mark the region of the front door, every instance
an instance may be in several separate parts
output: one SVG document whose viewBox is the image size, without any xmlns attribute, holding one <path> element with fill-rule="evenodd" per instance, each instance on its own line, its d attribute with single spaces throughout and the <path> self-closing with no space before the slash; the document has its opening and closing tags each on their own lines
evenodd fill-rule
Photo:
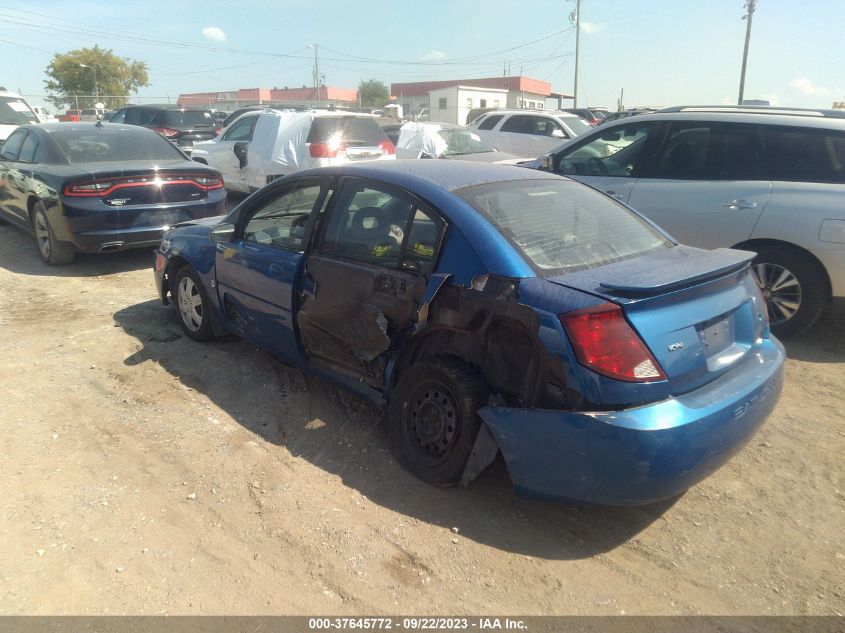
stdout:
<svg viewBox="0 0 845 633">
<path fill-rule="evenodd" d="M 631 206 L 659 225 L 680 242 L 703 248 L 729 247 L 750 238 L 755 226 L 771 197 L 771 183 L 761 160 L 763 126 L 742 123 L 678 122 L 670 126 L 651 166 L 637 179 L 628 201 Z"/>
<path fill-rule="evenodd" d="M 405 191 L 379 183 L 349 178 L 343 182 L 328 213 L 317 248 L 307 258 L 301 286 L 304 300 L 297 314 L 297 323 L 305 355 L 315 364 L 363 381 L 375 388 L 382 388 L 386 365 L 399 340 L 416 322 L 428 276 L 433 269 L 444 227 L 443 221 L 420 201 Z"/>
<path fill-rule="evenodd" d="M 293 313 L 295 303 L 294 284 L 299 274 L 313 210 L 320 207 L 329 196 L 330 180 L 326 178 L 299 179 L 283 189 L 274 188 L 251 200 L 239 215 L 232 241 L 218 244 L 215 262 L 217 279 L 217 290 L 227 326 L 245 337 L 286 359 L 298 361 L 300 354 L 294 330 Z"/>
<path fill-rule="evenodd" d="M 252 139 L 255 126 L 259 113 L 253 113 L 242 116 L 227 128 L 220 139 L 216 142 L 201 146 L 211 156 L 210 165 L 222 172 L 227 188 L 245 192 L 249 191 L 247 179 L 247 166 L 241 168 L 239 159 L 234 152 L 235 144 L 239 142 L 249 143 Z"/>
</svg>

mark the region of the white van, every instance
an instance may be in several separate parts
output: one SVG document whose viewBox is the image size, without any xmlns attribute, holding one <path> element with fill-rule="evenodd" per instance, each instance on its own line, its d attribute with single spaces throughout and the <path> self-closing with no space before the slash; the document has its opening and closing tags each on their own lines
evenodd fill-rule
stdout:
<svg viewBox="0 0 845 633">
<path fill-rule="evenodd" d="M 40 119 L 23 97 L 15 93 L 9 92 L 0 87 L 0 142 L 3 142 L 18 126 L 27 124 L 40 123 Z"/>
<path fill-rule="evenodd" d="M 192 159 L 218 169 L 223 175 L 226 189 L 250 193 L 258 189 L 274 179 L 305 169 L 374 160 L 395 160 L 395 148 L 372 115 L 327 111 L 292 112 L 267 109 L 262 111 L 247 112 L 234 121 L 217 138 L 193 145 Z"/>
</svg>

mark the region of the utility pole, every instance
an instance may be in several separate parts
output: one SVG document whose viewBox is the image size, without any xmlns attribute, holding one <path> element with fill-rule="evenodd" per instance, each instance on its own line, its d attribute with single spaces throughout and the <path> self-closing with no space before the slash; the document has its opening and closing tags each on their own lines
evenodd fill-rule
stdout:
<svg viewBox="0 0 845 633">
<path fill-rule="evenodd" d="M 314 49 L 314 65 L 313 74 L 315 93 L 315 98 L 317 102 L 318 108 L 321 102 L 320 87 L 320 77 L 318 55 L 318 46 L 316 43 L 307 46 Z"/>
<path fill-rule="evenodd" d="M 753 15 L 756 8 L 756 0 L 746 0 L 745 5 L 747 13 L 741 18 L 747 20 L 747 25 L 741 69 L 741 75 L 739 88 L 738 105 L 742 105 L 744 97 L 745 78 L 746 74 L 747 59 L 749 47 Z"/>
<path fill-rule="evenodd" d="M 580 12 L 581 0 L 574 0 L 575 4 L 575 8 L 573 12 L 570 16 L 570 21 L 574 21 L 576 32 L 575 61 L 574 78 L 573 105 L 574 109 L 578 107 L 578 87 L 579 65 L 580 33 Z"/>
</svg>

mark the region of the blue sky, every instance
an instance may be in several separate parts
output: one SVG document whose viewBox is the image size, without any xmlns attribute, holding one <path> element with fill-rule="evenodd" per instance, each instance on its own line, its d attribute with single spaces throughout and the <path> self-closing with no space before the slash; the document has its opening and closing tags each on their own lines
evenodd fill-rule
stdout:
<svg viewBox="0 0 845 633">
<path fill-rule="evenodd" d="M 570 0 L 424 0 L 409 2 L 315 0 L 165 1 L 161 0 L 79 1 L 32 0 L 24 4 L 0 0 L 0 84 L 28 95 L 44 95 L 44 69 L 54 53 L 97 44 L 121 56 L 148 62 L 151 83 L 138 94 L 147 101 L 165 101 L 183 92 L 221 91 L 239 88 L 312 85 L 313 50 L 306 45 L 317 42 L 327 85 L 353 87 L 369 77 L 389 82 L 500 76 L 507 62 L 511 72 L 551 81 L 555 90 L 572 91 L 575 39 L 568 17 L 574 5 Z M 728 102 L 736 99 L 745 26 L 743 0 L 582 0 L 580 104 L 614 107 L 623 87 L 626 105 L 663 105 Z M 754 19 L 745 98 L 764 98 L 783 106 L 830 107 L 833 101 L 845 101 L 845 47 L 841 41 L 845 17 L 845 0 L 796 1 L 759 0 Z"/>
</svg>

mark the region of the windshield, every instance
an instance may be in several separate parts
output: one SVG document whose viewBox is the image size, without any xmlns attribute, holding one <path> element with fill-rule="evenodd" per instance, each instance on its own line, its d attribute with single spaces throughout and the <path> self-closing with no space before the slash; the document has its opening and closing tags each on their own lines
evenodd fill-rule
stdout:
<svg viewBox="0 0 845 633">
<path fill-rule="evenodd" d="M 165 126 L 184 127 L 216 127 L 216 122 L 212 115 L 209 111 L 199 110 L 195 111 L 191 110 L 168 110 L 164 112 Z"/>
<path fill-rule="evenodd" d="M 579 117 L 566 117 L 561 119 L 563 123 L 573 131 L 578 136 L 594 129 L 594 127 Z"/>
<path fill-rule="evenodd" d="M 496 151 L 495 149 L 474 132 L 468 129 L 456 128 L 445 128 L 437 131 L 437 133 L 442 139 L 446 141 L 447 146 L 441 155 L 448 156 L 455 156 L 459 155 L 492 152 Z"/>
<path fill-rule="evenodd" d="M 39 121 L 35 113 L 29 107 L 26 102 L 22 99 L 14 97 L 0 97 L 0 124 L 9 125 L 23 125 L 31 123 L 38 123 Z"/>
<path fill-rule="evenodd" d="M 605 195 L 578 183 L 564 180 L 520 180 L 487 184 L 467 188 L 455 192 L 488 219 L 543 275 L 548 276 L 590 268 L 637 256 L 657 249 L 670 247 L 674 244 L 642 219 Z"/>
<path fill-rule="evenodd" d="M 71 164 L 99 162 L 139 161 L 177 161 L 186 159 L 173 144 L 154 132 L 140 128 L 123 128 L 111 129 L 107 127 L 98 128 L 93 126 L 88 129 L 59 130 L 50 133 Z"/>
</svg>

